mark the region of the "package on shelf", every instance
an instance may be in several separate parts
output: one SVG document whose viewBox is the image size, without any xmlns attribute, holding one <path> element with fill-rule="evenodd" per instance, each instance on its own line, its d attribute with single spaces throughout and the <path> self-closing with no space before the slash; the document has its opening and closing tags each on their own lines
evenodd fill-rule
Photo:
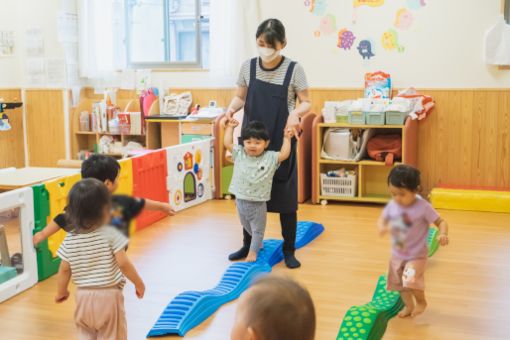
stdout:
<svg viewBox="0 0 510 340">
<path fill-rule="evenodd" d="M 81 113 L 80 111 L 79 122 L 80 131 L 90 131 L 90 115 L 88 111 L 82 111 Z"/>
<path fill-rule="evenodd" d="M 344 101 L 326 101 L 322 110 L 323 117 L 326 123 L 332 123 L 336 122 L 343 123 L 347 123 L 348 110 L 351 105 L 353 101 L 351 100 L 346 100 Z"/>
<path fill-rule="evenodd" d="M 397 95 L 398 98 L 403 98 L 410 99 L 414 104 L 411 110 L 410 116 L 414 119 L 422 120 L 428 116 L 433 109 L 435 105 L 435 103 L 432 97 L 418 93 L 415 88 L 411 87 L 401 91 Z"/>
<path fill-rule="evenodd" d="M 387 99 L 363 99 L 362 102 L 363 103 L 362 110 L 364 112 L 373 112 L 380 113 L 384 112 L 390 101 Z"/>
<path fill-rule="evenodd" d="M 120 134 L 120 129 L 119 122 L 118 118 L 114 118 L 110 120 L 109 119 L 108 125 L 108 129 L 110 133 L 115 134 Z"/>
<path fill-rule="evenodd" d="M 105 154 L 122 154 L 123 150 L 122 143 L 111 136 L 105 135 L 107 136 L 102 136 L 99 140 L 98 149 L 98 153 Z"/>
<path fill-rule="evenodd" d="M 387 73 L 380 71 L 369 73 L 365 74 L 365 87 L 364 96 L 367 98 L 380 98 L 387 99 L 391 98 L 391 76 Z"/>
<path fill-rule="evenodd" d="M 143 132 L 142 126 L 143 127 L 142 121 L 143 117 L 142 118 L 141 112 L 123 112 L 118 114 L 120 133 L 126 135 L 141 135 Z"/>
</svg>

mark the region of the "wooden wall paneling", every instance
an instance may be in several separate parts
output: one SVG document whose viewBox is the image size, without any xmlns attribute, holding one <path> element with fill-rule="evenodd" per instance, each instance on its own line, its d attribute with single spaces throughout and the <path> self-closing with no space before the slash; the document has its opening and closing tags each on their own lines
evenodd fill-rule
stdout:
<svg viewBox="0 0 510 340">
<path fill-rule="evenodd" d="M 52 167 L 57 166 L 58 159 L 65 159 L 66 154 L 65 149 L 65 137 L 63 91 L 60 89 L 27 89 L 25 93 L 26 102 L 25 107 L 27 127 L 27 133 L 29 160 L 29 166 L 45 166 Z"/>
<path fill-rule="evenodd" d="M 461 111 L 461 116 L 457 122 L 453 122 L 453 127 L 456 127 L 460 132 L 460 137 L 458 140 L 460 144 L 460 162 L 457 166 L 460 170 L 458 178 L 463 178 L 466 183 L 471 183 L 473 179 L 473 171 L 471 164 L 474 153 L 471 145 L 472 141 L 473 127 L 473 119 L 474 91 L 466 91 L 463 96 L 459 95 L 461 103 L 460 109 Z"/>
<path fill-rule="evenodd" d="M 497 126 L 500 112 L 498 110 L 499 98 L 501 94 L 500 92 L 492 91 L 485 91 L 487 96 L 486 104 L 483 121 L 484 122 L 483 141 L 482 147 L 480 151 L 483 162 L 482 180 L 484 186 L 497 186 L 497 173 L 498 169 L 496 156 L 498 147 L 497 142 L 498 137 L 497 134 Z"/>
<path fill-rule="evenodd" d="M 419 122 L 418 133 L 419 137 L 418 158 L 418 165 L 422 173 L 423 194 L 427 195 L 431 189 L 441 183 L 458 185 L 491 186 L 502 188 L 510 188 L 510 89 L 419 89 L 419 92 L 430 95 L 435 99 L 436 103 L 434 110 L 426 119 Z M 325 101 L 336 101 L 359 98 L 363 95 L 362 89 L 315 88 L 310 90 L 310 96 L 312 103 L 312 112 L 320 114 Z M 193 97 L 193 104 L 208 105 L 209 100 L 217 100 L 218 106 L 227 107 L 235 93 L 235 88 L 220 89 L 200 88 L 196 89 L 174 88 L 171 92 L 179 93 L 190 90 Z M 135 93 L 127 91 L 118 93 L 118 98 L 127 98 Z"/>
<path fill-rule="evenodd" d="M 23 116 L 23 108 L 19 108 L 12 110 L 5 111 L 9 118 L 9 123 L 11 126 L 11 130 L 7 131 L 0 131 L 0 168 L 11 167 L 22 167 L 25 165 L 24 148 Z M 7 102 L 21 101 L 21 89 L 0 89 L 0 98 Z"/>
<path fill-rule="evenodd" d="M 498 168 L 499 172 L 498 181 L 503 187 L 510 188 L 510 95 L 506 94 L 499 98 L 498 132 L 498 136 L 496 157 L 498 162 Z"/>
</svg>

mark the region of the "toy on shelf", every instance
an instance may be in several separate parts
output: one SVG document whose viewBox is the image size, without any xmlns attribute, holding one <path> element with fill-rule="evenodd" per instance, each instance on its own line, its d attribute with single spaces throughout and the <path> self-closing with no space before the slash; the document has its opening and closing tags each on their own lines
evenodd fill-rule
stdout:
<svg viewBox="0 0 510 340">
<path fill-rule="evenodd" d="M 184 336 L 188 331 L 197 326 L 208 318 L 222 305 L 239 297 L 250 285 L 254 278 L 260 275 L 271 271 L 271 267 L 283 260 L 282 246 L 283 240 L 264 240 L 264 246 L 258 256 L 257 262 L 249 263 L 235 263 L 229 266 L 219 283 L 214 289 L 203 291 L 189 291 L 180 294 L 169 303 L 147 336 L 152 337 L 174 334 Z M 298 222 L 298 226 L 296 238 L 296 248 L 302 248 L 315 239 L 325 230 L 321 224 L 310 222 Z"/>
<path fill-rule="evenodd" d="M 36 253 L 32 243 L 32 234 L 34 226 L 34 217 L 33 194 L 31 188 L 23 188 L 6 192 L 0 194 L 0 206 L 2 210 L 0 213 L 0 247 L 1 261 L 0 270 L 0 303 L 25 290 L 31 287 L 37 283 L 37 266 Z M 17 252 L 11 256 L 9 252 L 9 247 L 14 244 L 9 243 L 14 240 L 20 243 L 18 247 L 11 250 Z M 8 235 L 14 233 L 18 233 L 17 237 L 13 238 Z M 5 228 L 12 229 L 12 232 L 6 233 Z M 17 212 L 11 215 L 11 211 Z"/>
</svg>

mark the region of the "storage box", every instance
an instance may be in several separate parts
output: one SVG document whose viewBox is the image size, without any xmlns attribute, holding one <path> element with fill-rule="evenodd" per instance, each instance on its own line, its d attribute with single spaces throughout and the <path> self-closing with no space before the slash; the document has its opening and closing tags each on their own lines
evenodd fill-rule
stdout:
<svg viewBox="0 0 510 340">
<path fill-rule="evenodd" d="M 402 112 L 390 111 L 385 113 L 386 119 L 386 125 L 403 125 L 406 118 L 408 116 L 408 112 Z"/>
<path fill-rule="evenodd" d="M 366 116 L 364 112 L 360 111 L 351 111 L 349 112 L 348 123 L 351 124 L 357 124 L 362 125 L 366 124 Z"/>
<path fill-rule="evenodd" d="M 349 121 L 349 115 L 347 114 L 336 114 L 336 122 L 339 123 L 347 124 Z"/>
<path fill-rule="evenodd" d="M 342 197 L 356 197 L 357 186 L 356 175 L 348 175 L 345 177 L 330 177 L 325 174 L 321 174 L 321 192 L 323 196 Z"/>
<path fill-rule="evenodd" d="M 366 117 L 366 121 L 368 125 L 384 125 L 385 123 L 385 113 L 383 112 L 367 112 L 365 113 Z"/>
</svg>

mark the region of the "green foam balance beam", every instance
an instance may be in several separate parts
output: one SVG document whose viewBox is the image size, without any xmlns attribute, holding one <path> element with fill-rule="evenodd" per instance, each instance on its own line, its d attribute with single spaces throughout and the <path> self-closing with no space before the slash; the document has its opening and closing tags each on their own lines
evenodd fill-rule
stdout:
<svg viewBox="0 0 510 340">
<path fill-rule="evenodd" d="M 361 306 L 353 306 L 346 312 L 337 336 L 337 340 L 377 340 L 382 338 L 386 330 L 389 320 L 398 314 L 398 312 L 405 306 L 398 291 L 389 291 L 386 289 L 387 283 L 387 279 L 386 275 L 381 275 L 379 279 L 371 301 Z M 438 229 L 434 227 L 430 227 L 428 237 L 429 257 L 435 254 L 439 246 L 439 242 L 437 241 Z"/>
</svg>

